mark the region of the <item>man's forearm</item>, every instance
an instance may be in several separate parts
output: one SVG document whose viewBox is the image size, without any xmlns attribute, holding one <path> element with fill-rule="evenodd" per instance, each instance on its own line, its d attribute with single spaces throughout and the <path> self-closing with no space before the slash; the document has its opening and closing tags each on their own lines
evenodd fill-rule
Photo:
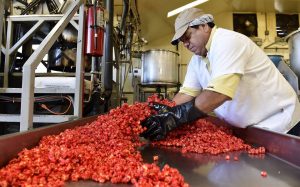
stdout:
<svg viewBox="0 0 300 187">
<path fill-rule="evenodd" d="M 175 105 L 179 105 L 187 102 L 193 99 L 194 97 L 191 96 L 183 93 L 177 93 L 173 99 L 173 101 L 177 104 Z"/>
<path fill-rule="evenodd" d="M 221 105 L 226 101 L 231 100 L 231 98 L 227 96 L 220 93 L 208 90 L 204 90 L 196 97 L 195 102 L 195 107 L 196 107 L 200 110 L 205 113 L 209 113 Z M 179 105 L 187 102 L 193 99 L 195 97 L 182 93 L 177 93 L 173 99 L 174 102 L 175 100 L 176 105 Z"/>
<path fill-rule="evenodd" d="M 200 110 L 206 113 L 214 112 L 212 111 L 221 105 L 226 101 L 231 100 L 231 98 L 227 96 L 220 93 L 208 90 L 203 90 L 196 98 L 195 102 L 195 106 Z"/>
</svg>

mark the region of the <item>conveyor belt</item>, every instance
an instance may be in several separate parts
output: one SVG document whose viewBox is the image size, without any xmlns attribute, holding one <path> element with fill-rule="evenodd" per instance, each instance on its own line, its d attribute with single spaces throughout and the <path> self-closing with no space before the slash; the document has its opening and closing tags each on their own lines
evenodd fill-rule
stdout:
<svg viewBox="0 0 300 187">
<path fill-rule="evenodd" d="M 179 150 L 168 148 L 159 148 L 146 145 L 140 149 L 145 162 L 153 162 L 153 156 L 158 154 L 159 158 L 158 165 L 162 167 L 163 165 L 168 164 L 172 167 L 177 168 L 184 177 L 186 182 L 193 186 L 222 187 L 254 187 L 265 187 L 269 186 L 284 187 L 300 187 L 300 157 L 298 153 L 300 152 L 300 138 L 291 136 L 279 134 L 261 129 L 251 128 L 246 130 L 236 130 L 237 134 L 253 144 L 265 146 L 269 152 L 262 157 L 258 156 L 251 156 L 244 152 L 233 152 L 229 153 L 232 159 L 228 160 L 224 159 L 227 154 L 215 155 L 188 153 L 182 154 Z M 96 119 L 96 116 L 67 123 L 55 125 L 30 131 L 29 132 L 13 134 L 0 137 L 0 166 L 3 166 L 7 161 L 16 156 L 19 151 L 25 147 L 29 148 L 35 146 L 42 136 L 50 134 L 56 134 L 67 128 L 73 128 L 79 125 L 83 125 Z M 80 181 L 78 182 L 70 182 L 65 185 L 68 186 L 131 186 L 126 184 L 119 184 L 115 185 L 110 183 L 101 184 L 91 181 Z M 260 171 L 267 171 L 268 177 L 262 177 Z M 234 162 L 233 156 L 238 156 L 239 160 Z"/>
</svg>

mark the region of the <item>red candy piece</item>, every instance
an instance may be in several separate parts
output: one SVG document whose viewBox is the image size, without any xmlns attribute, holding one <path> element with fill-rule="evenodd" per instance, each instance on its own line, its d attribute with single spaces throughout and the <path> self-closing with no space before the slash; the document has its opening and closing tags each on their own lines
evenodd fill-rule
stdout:
<svg viewBox="0 0 300 187">
<path fill-rule="evenodd" d="M 263 177 L 267 177 L 267 172 L 265 171 L 261 171 L 261 176 Z"/>
</svg>

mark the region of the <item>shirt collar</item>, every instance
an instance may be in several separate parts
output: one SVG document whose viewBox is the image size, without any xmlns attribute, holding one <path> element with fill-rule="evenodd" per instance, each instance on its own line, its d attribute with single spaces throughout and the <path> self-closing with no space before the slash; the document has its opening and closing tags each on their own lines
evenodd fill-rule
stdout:
<svg viewBox="0 0 300 187">
<path fill-rule="evenodd" d="M 211 31 L 211 33 L 208 41 L 206 45 L 206 48 L 208 52 L 210 49 L 213 36 L 215 34 L 217 27 L 218 26 L 214 26 Z"/>
</svg>

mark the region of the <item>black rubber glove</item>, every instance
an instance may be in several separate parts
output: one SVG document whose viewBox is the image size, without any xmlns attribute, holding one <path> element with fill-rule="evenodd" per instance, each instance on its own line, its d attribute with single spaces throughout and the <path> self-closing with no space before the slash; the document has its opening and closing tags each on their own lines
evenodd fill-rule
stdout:
<svg viewBox="0 0 300 187">
<path fill-rule="evenodd" d="M 150 140 L 160 140 L 165 138 L 170 131 L 182 125 L 193 121 L 200 118 L 206 117 L 208 115 L 203 112 L 197 109 L 194 105 L 195 100 L 193 98 L 193 100 L 177 106 L 167 108 L 165 112 L 160 113 L 156 115 L 151 116 L 148 118 L 142 124 L 142 126 L 148 128 L 140 135 L 143 137 Z"/>
<path fill-rule="evenodd" d="M 172 107 L 170 107 L 166 105 L 155 102 L 151 102 L 150 104 L 149 102 L 149 106 L 153 109 L 159 113 L 162 113 L 170 111 Z"/>
</svg>

